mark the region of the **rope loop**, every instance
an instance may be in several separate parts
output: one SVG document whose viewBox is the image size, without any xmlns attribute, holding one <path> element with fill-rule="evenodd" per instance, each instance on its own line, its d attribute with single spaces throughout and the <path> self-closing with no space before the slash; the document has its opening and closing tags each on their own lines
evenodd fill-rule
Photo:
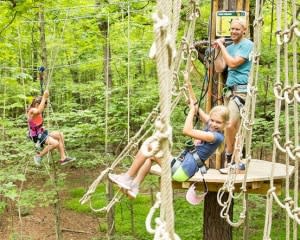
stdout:
<svg viewBox="0 0 300 240">
<path fill-rule="evenodd" d="M 283 90 L 284 98 L 287 103 L 290 104 L 293 102 L 293 96 L 295 95 L 293 95 L 291 86 L 286 86 Z"/>
<path fill-rule="evenodd" d="M 253 58 L 253 63 L 256 64 L 257 64 L 260 58 L 261 54 L 260 53 L 256 53 L 255 55 L 254 53 L 252 60 Z"/>
<path fill-rule="evenodd" d="M 158 209 L 160 207 L 161 203 L 161 194 L 159 191 L 156 195 L 156 201 L 155 203 L 151 208 L 146 218 L 146 223 L 145 221 L 146 226 L 146 230 L 151 234 L 154 234 L 155 233 L 155 229 L 152 228 L 151 223 L 153 216 L 157 208 Z"/>
<path fill-rule="evenodd" d="M 293 205 L 293 202 L 291 197 L 287 197 L 284 199 L 284 203 L 286 203 L 290 205 L 290 206 Z"/>
<path fill-rule="evenodd" d="M 191 0 L 190 3 L 191 6 L 192 4 L 191 8 L 194 10 L 192 10 L 190 15 L 187 18 L 188 21 L 192 21 L 200 16 L 200 10 L 198 6 L 198 2 L 194 0 Z"/>
<path fill-rule="evenodd" d="M 277 42 L 277 45 L 282 46 L 283 44 L 283 42 L 281 40 L 281 33 L 282 31 L 281 30 L 277 30 L 275 33 Z"/>
<path fill-rule="evenodd" d="M 172 129 L 170 126 L 166 126 L 160 119 L 156 119 L 155 123 L 154 123 L 156 130 L 156 132 L 150 137 L 143 142 L 141 149 L 142 153 L 147 157 L 152 157 L 154 156 L 158 158 L 162 158 L 164 153 L 160 148 L 160 144 L 163 139 L 168 139 L 168 140 L 171 146 L 172 144 Z"/>
<path fill-rule="evenodd" d="M 294 27 L 294 32 L 297 37 L 300 37 L 300 29 L 299 31 L 298 27 Z M 299 22 L 296 22 L 295 25 L 298 26 Z"/>
<path fill-rule="evenodd" d="M 292 210 L 293 215 L 294 214 L 298 215 L 300 218 L 300 208 L 299 207 Z"/>
<path fill-rule="evenodd" d="M 141 147 L 141 152 L 142 152 L 144 156 L 148 158 L 153 156 L 158 153 L 158 152 L 160 148 L 159 144 L 159 140 L 157 136 L 152 136 L 145 140 Z"/>
<path fill-rule="evenodd" d="M 154 23 L 154 32 L 166 31 L 169 24 L 169 19 L 166 15 L 162 14 L 154 13 L 152 16 Z"/>
<path fill-rule="evenodd" d="M 271 195 L 274 191 L 275 193 L 276 187 L 273 187 L 269 189 L 267 193 L 267 196 Z"/>
<path fill-rule="evenodd" d="M 282 89 L 282 83 L 278 82 L 279 83 L 275 83 L 274 86 L 274 93 L 275 97 L 281 100 L 284 100 L 284 97 L 281 96 L 283 96 Z"/>
<path fill-rule="evenodd" d="M 272 136 L 273 136 L 273 139 L 276 146 L 282 153 L 286 153 L 286 150 L 281 146 L 279 142 L 280 138 L 280 132 L 276 131 L 277 132 L 274 132 Z"/>
<path fill-rule="evenodd" d="M 194 61 L 198 59 L 198 52 L 194 46 L 191 46 L 190 49 L 191 61 Z"/>
<path fill-rule="evenodd" d="M 299 104 L 300 102 L 300 84 L 294 84 L 296 85 L 292 88 L 293 94 L 294 92 L 294 97 Z"/>
<path fill-rule="evenodd" d="M 183 37 L 181 42 L 182 48 L 182 52 L 181 57 L 183 60 L 187 60 L 189 55 L 189 44 L 186 38 L 184 37 Z"/>
<path fill-rule="evenodd" d="M 292 151 L 295 156 L 299 159 L 300 159 L 300 146 L 296 147 L 295 147 L 293 151 Z"/>
<path fill-rule="evenodd" d="M 260 24 L 262 27 L 264 25 L 264 21 L 263 17 L 260 17 L 256 19 L 253 21 L 253 26 L 254 28 L 258 26 Z"/>
</svg>

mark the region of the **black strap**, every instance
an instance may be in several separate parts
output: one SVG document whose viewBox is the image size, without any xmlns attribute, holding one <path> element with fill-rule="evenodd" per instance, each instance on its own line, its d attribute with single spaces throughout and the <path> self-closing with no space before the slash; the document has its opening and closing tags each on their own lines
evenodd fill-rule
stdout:
<svg viewBox="0 0 300 240">
<path fill-rule="evenodd" d="M 200 158 L 196 150 L 196 148 L 193 152 L 192 150 L 191 153 L 197 164 L 199 168 L 203 167 L 204 165 L 204 161 L 201 159 Z"/>
<path fill-rule="evenodd" d="M 241 96 L 234 95 L 232 99 L 233 99 L 233 100 L 237 105 L 239 109 L 240 110 L 244 105 L 245 104 L 245 100 L 240 97 Z"/>
</svg>

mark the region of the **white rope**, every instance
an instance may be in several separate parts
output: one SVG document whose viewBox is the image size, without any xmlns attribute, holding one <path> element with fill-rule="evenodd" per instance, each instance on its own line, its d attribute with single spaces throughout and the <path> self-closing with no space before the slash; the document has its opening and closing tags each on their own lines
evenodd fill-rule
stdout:
<svg viewBox="0 0 300 240">
<path fill-rule="evenodd" d="M 299 187 L 298 183 L 299 175 L 299 162 L 300 158 L 299 151 L 299 94 L 297 50 L 297 41 L 299 41 L 298 22 L 296 14 L 297 9 L 295 0 L 289 2 L 285 1 L 277 0 L 277 5 L 276 12 L 277 18 L 277 29 L 276 33 L 277 43 L 276 56 L 277 54 L 276 71 L 276 82 L 274 85 L 275 107 L 274 128 L 273 139 L 272 166 L 271 173 L 270 188 L 267 194 L 266 214 L 264 230 L 264 240 L 271 240 L 272 218 L 273 201 L 286 211 L 286 238 L 289 239 L 292 234 L 294 240 L 299 239 L 298 233 L 298 229 L 300 222 L 300 217 L 298 203 L 298 195 Z M 274 186 L 274 175 L 276 159 L 278 156 L 278 151 L 285 154 L 286 171 L 285 188 L 285 197 L 282 203 L 276 193 L 276 189 Z M 293 197 L 290 196 L 290 189 L 289 166 L 291 162 L 294 163 L 295 174 L 294 175 L 294 190 Z M 283 135 L 280 131 L 280 117 L 282 114 L 285 119 L 285 130 Z M 289 27 L 288 9 L 292 9 L 292 22 Z M 293 108 L 293 118 L 290 117 L 290 108 Z M 290 62 L 289 51 L 292 51 L 292 60 Z M 281 111 L 281 104 L 284 104 L 285 111 Z M 294 129 L 294 136 L 292 136 L 291 129 Z M 282 72 L 285 76 L 280 76 Z M 290 230 L 294 230 L 291 235 Z M 292 220 L 292 229 L 290 224 Z M 292 71 L 289 70 L 291 66 Z"/>
<path fill-rule="evenodd" d="M 258 83 L 259 75 L 259 64 L 261 45 L 261 37 L 263 21 L 262 14 L 262 3 L 258 0 L 256 1 L 255 18 L 253 23 L 254 27 L 254 44 L 252 56 L 251 55 L 252 65 L 249 76 L 248 91 L 246 99 L 245 106 L 240 110 L 241 122 L 235 141 L 234 151 L 232 157 L 232 162 L 238 164 L 241 160 L 243 146 L 245 143 L 246 157 L 244 160 L 246 167 L 240 193 L 235 195 L 234 191 L 235 189 L 234 185 L 238 172 L 235 166 L 230 166 L 227 178 L 224 183 L 222 188 L 218 189 L 217 200 L 222 209 L 220 213 L 221 218 L 225 219 L 232 227 L 238 227 L 245 222 L 247 210 L 247 180 L 249 165 L 251 161 L 252 130 L 255 116 L 256 96 L 257 91 L 256 87 Z M 229 211 L 234 199 L 239 200 L 242 196 L 242 209 L 236 222 L 230 219 Z M 228 192 L 228 199 L 224 198 L 224 192 Z"/>
</svg>

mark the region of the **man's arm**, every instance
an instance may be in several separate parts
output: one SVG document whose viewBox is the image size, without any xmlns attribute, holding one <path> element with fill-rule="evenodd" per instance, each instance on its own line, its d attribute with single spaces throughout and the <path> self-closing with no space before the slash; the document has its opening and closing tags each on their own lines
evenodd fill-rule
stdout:
<svg viewBox="0 0 300 240">
<path fill-rule="evenodd" d="M 220 49 L 223 56 L 223 58 L 227 65 L 231 68 L 235 68 L 239 66 L 245 62 L 245 59 L 243 57 L 239 56 L 232 57 L 228 52 L 225 46 L 224 45 L 224 40 L 222 39 L 217 39 L 215 42 L 216 46 Z"/>
<path fill-rule="evenodd" d="M 218 73 L 220 73 L 224 71 L 227 65 L 223 57 L 222 51 L 219 49 L 215 49 L 215 53 L 214 56 L 215 54 L 214 65 L 215 71 Z"/>
</svg>

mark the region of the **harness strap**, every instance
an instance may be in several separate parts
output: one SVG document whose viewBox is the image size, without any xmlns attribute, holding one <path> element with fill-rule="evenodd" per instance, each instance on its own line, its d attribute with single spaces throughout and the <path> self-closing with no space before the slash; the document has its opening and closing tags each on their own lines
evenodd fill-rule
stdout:
<svg viewBox="0 0 300 240">
<path fill-rule="evenodd" d="M 203 174 L 207 173 L 207 170 L 203 160 L 200 158 L 194 145 L 193 146 L 189 145 L 189 146 L 185 148 L 186 149 L 182 151 L 178 157 L 172 159 L 171 164 L 172 173 L 174 173 L 179 166 L 180 166 L 182 161 L 183 161 L 185 156 L 188 152 L 191 153 L 202 175 Z"/>
<path fill-rule="evenodd" d="M 239 109 L 240 111 L 241 109 L 244 105 L 245 103 L 244 98 L 243 100 L 240 96 L 234 95 L 232 98 L 232 99 L 237 105 Z"/>
<path fill-rule="evenodd" d="M 193 157 L 196 162 L 199 169 L 202 175 L 203 174 L 207 173 L 207 170 L 203 160 L 200 158 L 195 148 L 192 152 L 191 150 L 191 153 Z"/>
</svg>

